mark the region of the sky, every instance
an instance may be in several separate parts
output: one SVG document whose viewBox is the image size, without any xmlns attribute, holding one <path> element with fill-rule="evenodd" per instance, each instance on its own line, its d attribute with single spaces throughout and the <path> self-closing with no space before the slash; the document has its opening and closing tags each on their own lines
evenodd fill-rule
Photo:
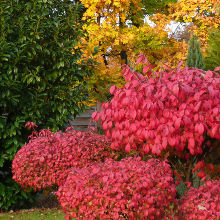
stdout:
<svg viewBox="0 0 220 220">
<path fill-rule="evenodd" d="M 183 31 L 185 27 L 186 26 L 190 24 L 191 23 L 186 23 L 182 24 L 179 22 L 171 21 L 170 25 L 167 25 L 167 30 L 170 29 L 168 36 L 170 37 L 171 35 L 177 31 Z M 154 22 L 152 22 L 149 18 L 149 16 L 146 16 L 144 20 L 144 22 L 147 22 L 150 26 L 154 27 L 155 26 Z"/>
</svg>

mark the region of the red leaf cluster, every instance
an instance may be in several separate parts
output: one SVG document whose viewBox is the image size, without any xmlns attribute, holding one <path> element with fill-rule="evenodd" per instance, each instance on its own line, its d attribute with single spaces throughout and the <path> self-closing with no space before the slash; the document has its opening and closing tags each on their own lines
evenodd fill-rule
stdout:
<svg viewBox="0 0 220 220">
<path fill-rule="evenodd" d="M 195 166 L 192 171 L 193 172 L 199 171 L 195 174 L 200 178 L 203 178 L 209 175 L 214 173 L 216 170 L 216 175 L 218 172 L 218 171 L 213 164 L 209 163 L 205 163 L 204 161 L 199 161 Z M 218 177 L 218 175 L 215 176 Z"/>
<path fill-rule="evenodd" d="M 128 153 L 133 149 L 146 154 L 151 153 L 156 155 L 160 155 L 162 151 L 170 149 L 179 156 L 183 150 L 187 149 L 191 155 L 202 154 L 203 150 L 202 145 L 205 135 L 207 135 L 213 138 L 220 139 L 220 124 L 219 120 L 220 106 L 220 80 L 218 72 L 206 71 L 194 68 L 180 68 L 168 71 L 164 70 L 154 73 L 155 78 L 146 79 L 143 75 L 137 73 L 128 66 L 123 71 L 124 78 L 128 81 L 123 88 L 118 89 L 114 86 L 110 87 L 110 91 L 114 96 L 111 102 L 103 103 L 101 113 L 96 112 L 92 116 L 97 122 L 100 118 L 107 137 L 111 139 L 111 145 L 112 149 L 124 150 Z M 141 58 L 139 62 L 143 62 L 143 58 Z M 152 72 L 151 66 L 148 66 Z"/>
<path fill-rule="evenodd" d="M 146 162 L 139 159 L 141 158 L 133 158 L 129 157 L 118 162 L 111 159 L 106 160 L 104 163 L 94 164 L 85 168 L 78 169 L 76 168 L 72 169 L 64 185 L 60 186 L 57 193 L 58 199 L 63 209 L 67 216 L 67 219 L 71 218 L 84 219 L 140 219 L 160 219 L 170 215 L 171 211 L 170 205 L 175 202 L 176 191 L 172 176 L 172 171 L 170 167 L 165 161 L 161 162 L 155 159 L 150 159 Z"/>
<path fill-rule="evenodd" d="M 183 219 L 191 220 L 196 219 L 201 220 L 205 219 L 209 220 L 213 220 L 220 219 L 220 180 L 215 180 L 217 181 L 208 181 L 202 186 L 198 189 L 194 188 L 191 188 L 183 198 L 181 198 L 178 210 L 179 210 L 179 215 L 183 217 Z"/>
<path fill-rule="evenodd" d="M 25 129 L 26 128 L 29 130 L 34 129 L 34 128 L 39 126 L 36 125 L 32 122 L 28 121 L 25 125 Z"/>
<path fill-rule="evenodd" d="M 110 149 L 110 144 L 105 136 L 100 135 L 89 132 L 78 132 L 73 130 L 68 132 L 59 132 L 55 133 L 47 132 L 40 132 L 41 135 L 31 140 L 20 149 L 15 156 L 12 166 L 13 179 L 25 188 L 30 187 L 35 190 L 39 190 L 61 184 L 64 182 L 68 175 L 70 168 L 75 167 L 84 167 L 93 162 L 100 161 L 104 161 L 105 158 L 113 158 L 117 156 Z"/>
</svg>

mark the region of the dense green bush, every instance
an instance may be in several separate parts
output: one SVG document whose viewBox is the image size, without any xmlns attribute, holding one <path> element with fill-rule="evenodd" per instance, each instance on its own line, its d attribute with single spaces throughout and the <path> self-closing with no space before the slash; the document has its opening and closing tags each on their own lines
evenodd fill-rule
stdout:
<svg viewBox="0 0 220 220">
<path fill-rule="evenodd" d="M 187 66 L 190 67 L 194 67 L 199 69 L 203 69 L 204 65 L 203 58 L 202 54 L 200 50 L 200 42 L 199 42 L 197 37 L 195 36 L 194 36 L 190 39 L 189 44 L 189 46 L 187 58 Z"/>
<path fill-rule="evenodd" d="M 40 128 L 47 128 L 60 129 L 67 119 L 69 115 L 75 115 L 83 109 L 83 102 L 87 96 L 87 92 L 86 83 L 84 79 L 86 75 L 90 75 L 92 71 L 92 61 L 80 64 L 78 62 L 82 55 L 79 49 L 73 49 L 82 35 L 81 24 L 82 6 L 76 2 L 68 0 L 66 1 L 59 0 L 55 1 L 51 0 L 17 0 L 15 1 L 3 1 L 0 5 L 0 110 L 0 178 L 5 181 L 1 182 L 0 191 L 0 209 L 9 209 L 13 204 L 18 204 L 22 197 L 21 191 L 12 197 L 8 196 L 8 192 L 14 190 L 17 186 L 5 182 L 6 179 L 11 177 L 11 162 L 16 152 L 25 142 L 29 133 L 24 127 L 27 121 L 37 122 Z M 8 184 L 6 189 L 4 184 Z"/>
<path fill-rule="evenodd" d="M 206 50 L 207 55 L 205 59 L 205 68 L 208 69 L 214 70 L 216 67 L 220 66 L 220 26 L 219 28 L 214 30 L 210 33 L 209 38 L 208 44 L 207 51 Z"/>
</svg>

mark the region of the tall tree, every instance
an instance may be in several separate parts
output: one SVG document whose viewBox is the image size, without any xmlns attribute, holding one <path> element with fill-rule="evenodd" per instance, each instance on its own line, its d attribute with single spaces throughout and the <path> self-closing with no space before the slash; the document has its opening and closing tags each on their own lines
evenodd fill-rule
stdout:
<svg viewBox="0 0 220 220">
<path fill-rule="evenodd" d="M 161 23 L 152 28 L 146 21 L 146 17 L 158 13 L 166 14 L 168 11 L 169 2 L 175 2 L 175 0 L 164 0 L 160 1 L 150 0 L 124 0 L 120 1 L 116 0 L 99 0 L 95 1 L 91 0 L 81 0 L 86 9 L 86 10 L 82 19 L 90 21 L 83 27 L 88 31 L 88 35 L 83 38 L 79 47 L 85 47 L 84 53 L 86 58 L 94 57 L 100 64 L 94 75 L 90 81 L 91 88 L 95 88 L 96 94 L 105 94 L 112 83 L 121 85 L 121 65 L 133 62 L 136 60 L 135 56 L 139 53 L 145 53 L 150 62 L 154 63 L 158 60 L 169 56 L 169 53 L 173 50 L 172 45 L 172 40 L 168 38 L 168 33 L 164 30 L 165 26 Z M 96 52 L 94 54 L 94 48 L 98 48 Z M 100 96 L 95 98 L 101 99 Z"/>
<path fill-rule="evenodd" d="M 217 29 L 220 25 L 220 21 L 218 12 L 220 5 L 218 0 L 179 0 L 176 4 L 172 4 L 169 9 L 169 14 L 166 20 L 179 22 L 181 24 L 190 24 L 189 32 L 197 36 L 200 43 L 200 48 L 203 54 L 204 54 L 206 48 L 208 44 L 209 33 L 211 29 Z M 188 49 L 187 45 L 183 40 L 182 44 L 178 44 L 179 48 L 177 53 L 172 55 L 175 60 L 177 56 L 183 60 L 187 60 L 187 53 Z"/>
</svg>

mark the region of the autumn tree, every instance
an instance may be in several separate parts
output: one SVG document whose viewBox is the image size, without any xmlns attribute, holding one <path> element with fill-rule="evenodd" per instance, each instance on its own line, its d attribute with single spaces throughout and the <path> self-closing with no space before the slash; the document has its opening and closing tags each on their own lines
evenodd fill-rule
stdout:
<svg viewBox="0 0 220 220">
<path fill-rule="evenodd" d="M 215 28 L 219 27 L 219 20 L 217 14 L 218 0 L 179 0 L 181 1 L 169 0 L 158 1 L 146 0 L 142 1 L 138 0 L 108 0 L 100 1 L 102 0 L 93 1 L 81 0 L 85 7 L 85 11 L 83 19 L 89 22 L 83 26 L 89 33 L 81 39 L 81 43 L 77 46 L 84 48 L 84 54 L 86 59 L 95 58 L 99 64 L 96 69 L 96 73 L 90 80 L 91 95 L 99 100 L 106 99 L 107 91 L 111 84 L 116 84 L 120 87 L 123 82 L 120 72 L 122 64 L 127 64 L 133 65 L 138 53 L 144 53 L 151 64 L 156 64 L 166 61 L 168 65 L 174 67 L 179 64 L 179 60 L 186 61 L 187 57 L 188 45 L 185 40 L 179 41 L 172 35 L 168 37 L 169 28 L 167 26 L 176 21 L 180 25 L 184 24 L 188 28 L 188 32 L 197 36 L 201 44 L 201 50 L 203 54 L 207 45 L 208 34 L 210 27 Z"/>
<path fill-rule="evenodd" d="M 217 29 L 220 25 L 219 12 L 218 14 L 219 8 L 219 1 L 215 0 L 179 0 L 176 4 L 172 4 L 169 9 L 169 15 L 167 16 L 167 20 L 172 21 L 179 22 L 179 24 L 190 24 L 188 31 L 198 37 L 198 39 L 200 42 L 200 46 L 202 54 L 206 55 L 205 51 L 208 45 L 209 33 L 211 29 Z M 181 56 L 184 62 L 187 58 L 188 45 L 187 47 L 184 40 L 179 46 L 179 52 L 176 54 L 173 54 L 173 59 L 177 58 L 177 54 L 179 59 Z"/>
<path fill-rule="evenodd" d="M 147 0 L 142 1 L 138 0 L 121 0 L 123 1 L 113 0 L 95 1 L 81 0 L 86 9 L 84 14 L 83 19 L 89 21 L 84 26 L 88 33 L 85 37 L 81 39 L 81 44 L 77 45 L 80 47 L 84 47 L 84 54 L 87 59 L 92 57 L 96 59 L 99 63 L 96 73 L 90 80 L 92 91 L 96 92 L 95 97 L 100 100 L 108 94 L 108 89 L 112 83 L 113 84 L 122 85 L 121 68 L 121 64 L 131 64 L 135 60 L 138 53 L 145 53 L 151 63 L 155 63 L 159 60 L 167 58 L 169 54 L 173 49 L 173 40 L 168 38 L 168 34 L 165 30 L 165 23 L 158 22 L 162 17 L 168 13 L 169 4 L 176 1 L 174 0 L 165 0 L 161 1 Z M 162 16 L 155 16 L 155 27 L 150 26 L 146 20 L 147 16 L 160 13 Z"/>
</svg>

